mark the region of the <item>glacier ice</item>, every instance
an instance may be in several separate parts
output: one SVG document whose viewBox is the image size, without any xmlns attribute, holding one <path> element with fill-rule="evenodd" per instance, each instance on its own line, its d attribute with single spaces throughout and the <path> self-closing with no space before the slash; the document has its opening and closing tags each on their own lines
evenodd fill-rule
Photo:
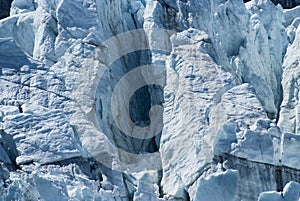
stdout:
<svg viewBox="0 0 300 201">
<path fill-rule="evenodd" d="M 13 0 L 10 9 L 5 8 L 5 18 L 0 21 L 0 200 L 114 200 L 123 201 L 172 200 L 217 201 L 258 200 L 262 201 L 277 200 L 299 200 L 300 176 L 298 149 L 300 145 L 299 132 L 299 83 L 300 7 L 284 9 L 268 0 L 255 0 L 245 3 L 239 0 L 189 0 L 183 1 L 157 0 L 73 0 Z M 0 18 L 4 17 L 2 10 L 5 1 L 0 1 Z M 136 90 L 129 95 L 130 83 Z M 161 110 L 153 117 L 154 111 L 158 106 Z M 138 130 L 148 131 L 139 136 Z M 119 129 L 125 126 L 126 130 Z"/>
<path fill-rule="evenodd" d="M 206 201 L 206 200 L 215 201 L 231 201 L 235 199 L 235 197 L 237 189 L 237 185 L 239 177 L 238 171 L 229 169 L 224 172 L 220 173 L 215 173 L 211 175 L 207 178 L 200 178 L 197 191 L 193 200 Z"/>
<path fill-rule="evenodd" d="M 283 192 L 280 193 L 272 191 L 268 192 L 261 193 L 258 200 L 261 201 L 270 201 L 268 200 L 277 201 L 283 201 L 287 200 L 292 201 L 297 201 L 299 197 L 299 193 L 300 188 L 299 183 L 295 182 L 289 182 L 284 188 Z"/>
</svg>

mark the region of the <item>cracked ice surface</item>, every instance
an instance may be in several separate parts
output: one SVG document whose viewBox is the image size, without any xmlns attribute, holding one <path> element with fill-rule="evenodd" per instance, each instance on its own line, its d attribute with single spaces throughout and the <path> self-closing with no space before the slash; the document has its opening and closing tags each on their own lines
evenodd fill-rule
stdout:
<svg viewBox="0 0 300 201">
<path fill-rule="evenodd" d="M 299 133 L 299 72 L 300 19 L 299 6 L 291 9 L 283 9 L 267 0 L 253 0 L 245 4 L 238 0 L 187 1 L 117 0 L 48 0 L 13 0 L 9 17 L 0 20 L 0 197 L 4 200 L 162 200 L 193 200 L 197 201 L 232 200 L 298 200 L 300 174 L 298 149 L 300 144 Z M 163 66 L 164 70 L 146 70 L 128 78 L 126 83 L 146 83 L 152 80 L 165 80 L 164 86 L 132 86 L 138 89 L 127 104 L 126 92 L 113 94 L 115 87 L 124 74 L 147 64 Z M 162 131 L 151 137 L 128 135 L 119 127 L 130 122 L 127 126 L 133 130 L 138 126 L 146 126 L 162 118 Z M 164 106 L 158 118 L 150 120 L 152 106 Z M 126 112 L 131 120 L 113 114 L 112 104 L 120 112 Z M 156 32 L 157 28 L 169 30 L 165 32 Z M 115 103 L 110 97 L 115 94 Z"/>
</svg>

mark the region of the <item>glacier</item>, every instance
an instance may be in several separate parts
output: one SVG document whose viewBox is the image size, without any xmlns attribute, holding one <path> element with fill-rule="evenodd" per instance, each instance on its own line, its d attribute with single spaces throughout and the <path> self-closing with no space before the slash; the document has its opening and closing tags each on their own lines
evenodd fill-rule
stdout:
<svg viewBox="0 0 300 201">
<path fill-rule="evenodd" d="M 253 201 L 300 201 L 300 136 L 299 110 L 300 24 L 300 4 L 299 0 L 289 1 L 252 0 L 245 3 L 240 0 L 88 0 L 1 0 L 0 8 L 0 200 L 48 200 L 151 201 Z"/>
</svg>

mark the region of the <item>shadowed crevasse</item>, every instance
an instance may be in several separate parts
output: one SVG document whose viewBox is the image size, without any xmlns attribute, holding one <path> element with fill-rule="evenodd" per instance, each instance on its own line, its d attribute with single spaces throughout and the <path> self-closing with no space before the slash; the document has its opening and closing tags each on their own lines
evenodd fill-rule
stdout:
<svg viewBox="0 0 300 201">
<path fill-rule="evenodd" d="M 279 4 L 285 9 L 289 9 L 297 6 L 300 5 L 300 0 L 271 0 L 275 5 Z M 245 3 L 251 1 L 249 0 L 244 0 Z"/>
<path fill-rule="evenodd" d="M 12 2 L 12 0 L 0 0 L 0 19 L 2 19 L 9 16 L 11 4 Z"/>
</svg>

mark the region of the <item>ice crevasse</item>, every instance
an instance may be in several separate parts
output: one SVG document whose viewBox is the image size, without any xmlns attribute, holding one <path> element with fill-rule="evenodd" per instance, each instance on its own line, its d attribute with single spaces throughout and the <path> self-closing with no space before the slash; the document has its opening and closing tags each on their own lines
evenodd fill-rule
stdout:
<svg viewBox="0 0 300 201">
<path fill-rule="evenodd" d="M 246 3 L 240 0 L 72 0 L 13 0 L 9 9 L 10 1 L 0 1 L 0 35 L 0 200 L 75 200 L 162 201 L 167 200 L 180 201 L 298 201 L 300 190 L 300 156 L 299 117 L 300 19 L 300 3 L 296 0 L 293 8 L 286 9 L 267 0 L 253 0 Z"/>
</svg>

